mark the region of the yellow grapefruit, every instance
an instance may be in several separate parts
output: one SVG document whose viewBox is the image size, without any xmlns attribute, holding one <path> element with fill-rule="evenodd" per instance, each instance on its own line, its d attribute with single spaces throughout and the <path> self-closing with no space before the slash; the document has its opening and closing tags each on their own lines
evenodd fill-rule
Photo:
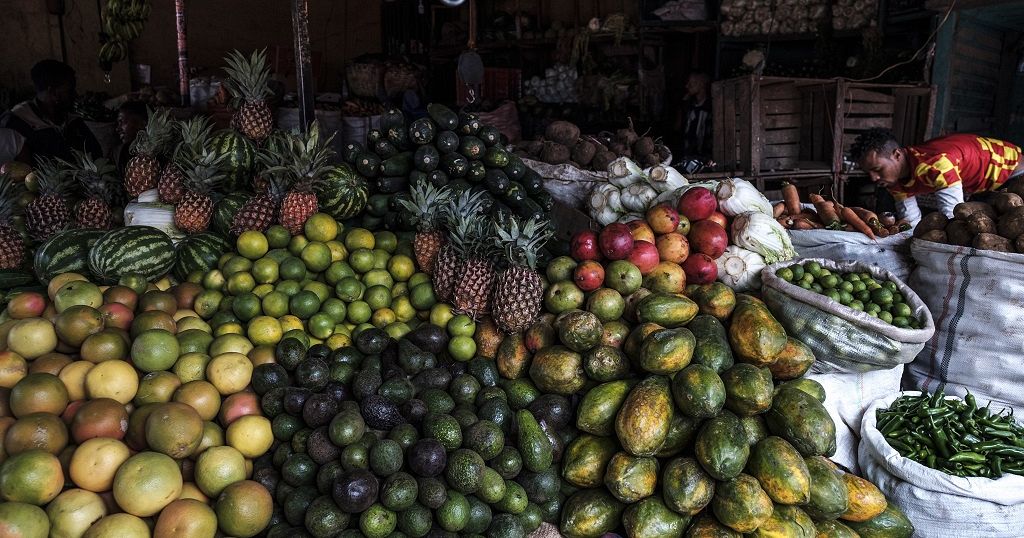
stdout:
<svg viewBox="0 0 1024 538">
<path fill-rule="evenodd" d="M 183 484 L 181 472 L 176 462 L 169 456 L 155 452 L 139 452 L 124 462 L 115 474 L 113 484 L 114 497 L 119 506 L 127 513 L 141 517 L 148 517 L 157 513 L 180 495 Z"/>
</svg>

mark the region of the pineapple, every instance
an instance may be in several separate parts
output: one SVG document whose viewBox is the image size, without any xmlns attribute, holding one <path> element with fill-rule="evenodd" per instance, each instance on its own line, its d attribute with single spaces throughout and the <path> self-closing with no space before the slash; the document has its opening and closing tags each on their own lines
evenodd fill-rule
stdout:
<svg viewBox="0 0 1024 538">
<path fill-rule="evenodd" d="M 135 198 L 145 191 L 157 187 L 161 168 L 160 159 L 164 157 L 173 140 L 172 128 L 167 109 L 150 113 L 148 123 L 145 129 L 139 132 L 131 148 L 133 156 L 127 164 L 124 181 L 125 189 L 130 197 Z"/>
<path fill-rule="evenodd" d="M 85 152 L 73 151 L 75 163 L 68 165 L 73 167 L 74 178 L 82 184 L 86 197 L 75 206 L 74 213 L 76 225 L 81 228 L 108 229 L 113 225 L 113 215 L 111 209 L 111 203 L 115 194 L 116 169 L 114 165 L 105 158 L 93 159 Z"/>
<path fill-rule="evenodd" d="M 497 275 L 492 298 L 492 317 L 499 328 L 506 333 L 513 333 L 527 329 L 536 319 L 540 313 L 544 290 L 542 278 L 536 270 L 537 252 L 550 237 L 551 233 L 546 222 L 533 218 L 523 224 L 513 216 L 506 219 L 500 219 L 496 227 L 497 236 L 495 240 L 496 246 L 501 248 L 509 265 Z"/>
<path fill-rule="evenodd" d="M 219 167 L 226 156 L 210 153 L 205 153 L 195 157 L 183 157 L 182 163 L 186 166 L 184 173 L 186 188 L 174 211 L 174 223 L 177 228 L 185 233 L 192 234 L 204 231 L 208 228 L 214 209 L 214 201 L 212 197 L 212 191 L 225 177 L 224 173 Z"/>
<path fill-rule="evenodd" d="M 176 127 L 180 134 L 181 141 L 175 149 L 171 160 L 163 169 L 157 187 L 160 202 L 171 204 L 175 204 L 179 202 L 185 190 L 184 186 L 185 178 L 181 166 L 181 158 L 185 155 L 195 157 L 203 152 L 212 130 L 212 125 L 207 117 L 198 116 L 186 121 L 176 122 Z"/>
<path fill-rule="evenodd" d="M 242 101 L 242 103 L 232 118 L 232 124 L 245 136 L 257 142 L 262 142 L 269 134 L 273 126 L 273 115 L 265 100 L 272 92 L 268 85 L 270 71 L 266 64 L 266 49 L 255 52 L 248 58 L 237 50 L 230 53 L 225 60 L 229 66 L 225 69 L 229 78 L 226 84 L 233 97 Z"/>
<path fill-rule="evenodd" d="M 454 310 L 459 313 L 464 313 L 475 319 L 490 312 L 490 300 L 495 278 L 495 268 L 491 257 L 494 252 L 491 236 L 493 229 L 492 221 L 483 215 L 481 193 L 472 194 L 464 193 L 453 208 L 450 241 L 458 258 L 462 261 L 460 274 L 457 278 L 452 294 Z"/>
<path fill-rule="evenodd" d="M 328 161 L 334 153 L 330 146 L 331 137 L 321 141 L 318 122 L 314 122 L 307 135 L 291 134 L 288 140 L 284 143 L 279 156 L 274 157 L 261 154 L 261 160 L 267 161 L 271 165 L 264 173 L 269 176 L 280 176 L 288 187 L 287 192 L 281 199 L 279 223 L 295 235 L 302 233 L 305 221 L 319 210 L 315 189 L 329 170 Z"/>
<path fill-rule="evenodd" d="M 35 173 L 38 182 L 39 196 L 26 206 L 26 224 L 31 238 L 41 243 L 58 232 L 67 228 L 72 223 L 72 213 L 65 197 L 68 186 L 68 176 L 69 170 L 61 166 L 62 161 L 49 158 L 38 158 Z"/>
<path fill-rule="evenodd" d="M 455 287 L 462 270 L 462 262 L 459 258 L 454 247 L 450 241 L 445 241 L 441 246 L 437 254 L 433 271 L 432 280 L 435 293 L 438 299 L 444 302 L 451 302 Z"/>
<path fill-rule="evenodd" d="M 236 236 L 245 231 L 252 230 L 265 231 L 274 223 L 277 218 L 282 195 L 279 183 L 276 179 L 271 178 L 264 181 L 261 191 L 247 201 L 234 216 L 231 223 L 230 233 Z"/>
<path fill-rule="evenodd" d="M 452 195 L 452 191 L 445 187 L 438 189 L 428 182 L 423 182 L 411 188 L 409 199 L 399 198 L 398 202 L 411 214 L 411 220 L 418 230 L 413 239 L 414 253 L 418 267 L 426 274 L 433 275 L 435 262 L 439 252 L 446 239 L 444 231 L 439 227 L 439 213 L 447 204 Z"/>
<path fill-rule="evenodd" d="M 0 179 L 0 269 L 15 269 L 21 267 L 25 257 L 25 245 L 22 236 L 14 227 L 14 221 L 15 213 L 19 210 L 18 201 L 24 188 L 22 183 L 13 181 L 8 174 L 1 174 Z"/>
</svg>

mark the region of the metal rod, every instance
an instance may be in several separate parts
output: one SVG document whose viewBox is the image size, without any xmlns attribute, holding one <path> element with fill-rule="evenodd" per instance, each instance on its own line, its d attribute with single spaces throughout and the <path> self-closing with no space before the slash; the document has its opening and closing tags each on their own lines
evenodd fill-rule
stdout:
<svg viewBox="0 0 1024 538">
<path fill-rule="evenodd" d="M 58 16 L 58 23 L 60 38 L 60 44 L 62 57 L 62 61 L 66 64 L 68 60 L 67 43 L 65 30 L 63 10 L 63 4 L 62 6 L 62 12 Z"/>
<path fill-rule="evenodd" d="M 306 0 L 292 0 L 292 17 L 295 55 L 297 92 L 301 127 L 306 133 L 315 119 L 315 109 L 311 59 L 310 40 L 308 26 L 308 5 Z"/>
<path fill-rule="evenodd" d="M 178 63 L 179 90 L 180 104 L 183 107 L 190 107 L 190 79 L 188 69 L 187 36 L 186 31 L 186 23 L 185 0 L 175 0 L 175 5 Z"/>
</svg>

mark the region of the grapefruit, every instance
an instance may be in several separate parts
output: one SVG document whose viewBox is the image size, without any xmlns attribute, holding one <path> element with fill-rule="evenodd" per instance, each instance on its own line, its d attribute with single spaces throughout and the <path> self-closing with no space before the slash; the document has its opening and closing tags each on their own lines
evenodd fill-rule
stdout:
<svg viewBox="0 0 1024 538">
<path fill-rule="evenodd" d="M 119 506 L 127 513 L 141 517 L 148 517 L 156 514 L 180 495 L 183 484 L 181 473 L 176 462 L 169 455 L 148 451 L 138 453 L 124 462 L 115 474 L 113 484 L 114 497 Z"/>
<path fill-rule="evenodd" d="M 220 394 L 216 387 L 207 381 L 198 380 L 186 383 L 176 389 L 172 397 L 173 401 L 187 404 L 195 409 L 203 420 L 212 420 L 216 417 L 221 404 Z"/>
<path fill-rule="evenodd" d="M 204 494 L 202 492 L 194 482 L 185 482 L 183 485 L 182 492 L 179 496 L 179 499 L 193 499 L 201 502 L 205 504 L 209 502 L 209 498 Z"/>
<path fill-rule="evenodd" d="M 49 536 L 58 537 L 80 537 L 96 522 L 107 514 L 107 510 L 103 500 L 98 494 L 82 489 L 69 489 L 57 496 L 46 508 L 46 513 L 49 518 L 51 528 Z"/>
<path fill-rule="evenodd" d="M 247 458 L 254 459 L 266 453 L 270 448 L 274 439 L 270 420 L 260 415 L 248 415 L 239 418 L 228 426 L 225 434 L 225 438 L 229 446 L 234 447 Z"/>
<path fill-rule="evenodd" d="M 149 416 L 146 420 L 145 429 L 145 437 L 150 449 L 167 455 L 175 459 L 185 458 L 193 454 L 198 447 L 203 435 L 203 420 L 195 409 L 186 404 L 178 402 L 161 403 Z"/>
<path fill-rule="evenodd" d="M 174 373 L 167 371 L 155 371 L 147 374 L 141 379 L 139 388 L 133 401 L 134 405 L 143 405 L 147 403 L 161 403 L 170 401 L 174 392 L 182 383 L 180 379 Z"/>
<path fill-rule="evenodd" d="M 216 498 L 227 486 L 246 478 L 245 457 L 237 450 L 229 446 L 214 446 L 204 451 L 196 460 L 194 472 L 196 484 L 205 495 Z"/>
<path fill-rule="evenodd" d="M 91 526 L 81 538 L 150 538 L 150 533 L 149 528 L 143 520 L 133 515 L 125 513 L 116 513 L 104 517 Z"/>
<path fill-rule="evenodd" d="M 177 499 L 170 504 L 160 513 L 153 531 L 153 538 L 211 537 L 215 535 L 217 530 L 217 516 L 213 509 L 203 502 L 193 499 Z"/>
<path fill-rule="evenodd" d="M 46 513 L 38 506 L 20 502 L 0 503 L 0 536 L 7 538 L 45 538 L 49 536 L 50 525 Z"/>
<path fill-rule="evenodd" d="M 63 342 L 75 348 L 79 348 L 87 337 L 104 329 L 105 323 L 103 314 L 95 308 L 85 305 L 76 305 L 68 308 L 58 314 L 54 325 L 57 336 Z"/>
<path fill-rule="evenodd" d="M 0 387 L 7 388 L 11 388 L 19 381 L 27 375 L 28 371 L 28 365 L 26 360 L 20 355 L 11 351 L 0 351 Z"/>
<path fill-rule="evenodd" d="M 118 468 L 130 457 L 130 450 L 122 441 L 108 438 L 94 438 L 81 443 L 75 450 L 68 465 L 70 478 L 79 488 L 99 493 L 110 490 L 113 484 L 114 476 Z"/>
<path fill-rule="evenodd" d="M 82 400 L 86 398 L 85 381 L 86 374 L 94 365 L 93 363 L 85 360 L 78 360 L 62 368 L 58 376 L 65 386 L 71 401 Z"/>
<path fill-rule="evenodd" d="M 60 492 L 64 484 L 64 475 L 57 457 L 43 450 L 34 449 L 9 457 L 0 467 L 0 498 L 6 501 L 19 502 L 42 506 L 54 499 Z"/>
<path fill-rule="evenodd" d="M 145 372 L 161 371 L 170 369 L 178 359 L 180 352 L 178 341 L 174 334 L 164 329 L 153 329 L 144 331 L 136 337 L 132 344 L 131 353 L 132 361 L 137 368 Z"/>
<path fill-rule="evenodd" d="M 206 377 L 217 389 L 221 395 L 227 395 L 239 392 L 248 386 L 252 377 L 253 367 L 252 363 L 244 353 L 227 352 L 213 357 L 206 368 Z"/>
<path fill-rule="evenodd" d="M 244 480 L 226 487 L 217 500 L 214 507 L 219 525 L 222 532 L 228 535 L 241 538 L 248 538 L 254 536 L 260 532 L 269 524 L 273 510 L 273 504 L 271 495 L 264 487 L 255 481 Z"/>
<path fill-rule="evenodd" d="M 86 392 L 90 398 L 111 398 L 123 404 L 131 402 L 138 389 L 139 381 L 135 369 L 128 363 L 122 360 L 109 360 L 96 364 L 86 375 Z"/>
<path fill-rule="evenodd" d="M 45 319 L 36 317 L 20 320 L 12 325 L 7 336 L 7 346 L 9 351 L 13 351 L 28 360 L 32 360 L 55 350 L 58 342 L 56 332 L 52 323 Z"/>
<path fill-rule="evenodd" d="M 34 413 L 17 419 L 8 429 L 3 438 L 3 442 L 6 453 L 11 456 L 31 450 L 38 449 L 56 455 L 67 446 L 69 439 L 67 428 L 64 423 L 58 416 L 47 413 Z"/>
<path fill-rule="evenodd" d="M 124 404 L 109 398 L 98 398 L 87 402 L 76 412 L 71 422 L 71 434 L 76 443 L 80 444 L 90 439 L 100 437 L 122 440 L 127 431 L 129 416 Z"/>
</svg>

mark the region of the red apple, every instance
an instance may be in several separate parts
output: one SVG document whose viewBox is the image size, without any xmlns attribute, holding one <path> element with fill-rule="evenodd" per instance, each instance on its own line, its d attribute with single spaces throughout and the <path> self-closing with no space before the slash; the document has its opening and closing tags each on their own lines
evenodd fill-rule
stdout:
<svg viewBox="0 0 1024 538">
<path fill-rule="evenodd" d="M 715 222 L 708 220 L 704 220 L 693 223 L 688 239 L 694 251 L 708 255 L 715 260 L 723 254 L 728 245 L 728 235 L 724 228 Z"/>
<path fill-rule="evenodd" d="M 709 284 L 713 282 L 717 279 L 717 266 L 714 260 L 710 256 L 700 253 L 695 253 L 687 258 L 683 263 L 682 267 L 686 275 L 686 281 L 691 284 Z"/>
<path fill-rule="evenodd" d="M 718 211 L 714 211 L 706 220 L 718 223 L 722 227 L 727 230 L 729 229 L 728 218 L 722 213 Z"/>
<path fill-rule="evenodd" d="M 714 194 L 709 190 L 703 187 L 694 187 L 687 190 L 680 198 L 677 205 L 678 212 L 693 222 L 705 219 L 711 216 L 717 209 L 717 200 Z"/>
<path fill-rule="evenodd" d="M 661 260 L 677 263 L 681 263 L 689 256 L 690 250 L 689 242 L 686 237 L 678 233 L 672 232 L 673 233 L 664 234 L 658 237 L 656 245 Z"/>
<path fill-rule="evenodd" d="M 655 239 L 655 234 L 649 224 L 644 220 L 638 219 L 639 220 L 634 220 L 627 223 L 631 231 L 634 241 L 646 241 L 654 243 Z"/>
<path fill-rule="evenodd" d="M 584 291 L 592 291 L 598 289 L 603 285 L 605 274 L 605 270 L 601 263 L 594 260 L 587 260 L 580 263 L 574 272 L 574 281 L 579 288 Z"/>
<path fill-rule="evenodd" d="M 647 241 L 635 241 L 633 249 L 627 259 L 637 267 L 642 275 L 646 275 L 653 271 L 660 261 L 660 255 L 658 249 L 654 244 Z"/>
<path fill-rule="evenodd" d="M 591 230 L 581 230 L 572 235 L 570 246 L 570 254 L 576 261 L 595 260 L 600 259 L 601 255 L 599 247 L 598 234 Z"/>
<path fill-rule="evenodd" d="M 647 222 L 655 233 L 662 234 L 676 231 L 680 220 L 678 212 L 673 208 L 666 204 L 658 204 L 647 210 L 645 217 Z"/>
<path fill-rule="evenodd" d="M 620 223 L 612 223 L 604 228 L 599 235 L 599 244 L 601 253 L 609 260 L 619 260 L 626 259 L 633 248 L 634 241 L 631 230 L 626 224 Z"/>
</svg>

